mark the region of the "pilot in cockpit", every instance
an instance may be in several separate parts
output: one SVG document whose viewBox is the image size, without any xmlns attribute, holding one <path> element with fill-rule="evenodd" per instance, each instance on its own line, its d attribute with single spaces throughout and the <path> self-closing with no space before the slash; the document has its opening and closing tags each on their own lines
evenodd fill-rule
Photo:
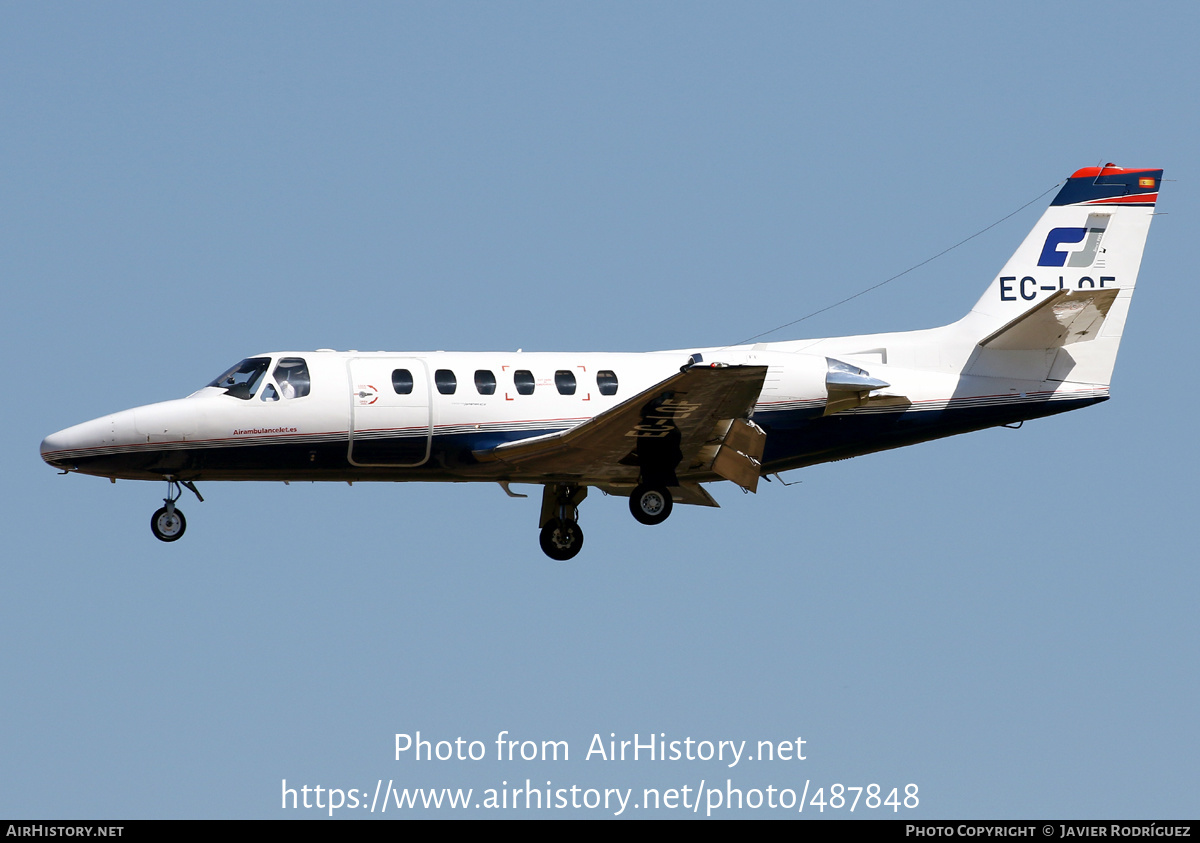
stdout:
<svg viewBox="0 0 1200 843">
<path fill-rule="evenodd" d="M 278 385 L 281 397 L 286 400 L 304 397 L 309 394 L 309 375 L 305 361 L 301 358 L 285 358 L 280 360 L 273 373 L 275 381 Z"/>
<path fill-rule="evenodd" d="M 283 369 L 278 376 L 278 381 L 281 395 L 285 399 L 291 399 L 296 397 L 296 390 L 288 378 L 291 369 Z"/>
</svg>

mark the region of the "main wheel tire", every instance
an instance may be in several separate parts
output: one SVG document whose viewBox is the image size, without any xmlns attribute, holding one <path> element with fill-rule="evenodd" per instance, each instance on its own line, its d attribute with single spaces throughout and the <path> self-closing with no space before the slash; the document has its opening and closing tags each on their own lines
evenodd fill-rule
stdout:
<svg viewBox="0 0 1200 843">
<path fill-rule="evenodd" d="M 156 538 L 164 542 L 172 542 L 181 538 L 186 529 L 186 520 L 182 512 L 176 508 L 172 517 L 165 506 L 157 510 L 151 518 L 151 530 Z"/>
<path fill-rule="evenodd" d="M 658 487 L 646 485 L 638 485 L 632 492 L 630 498 L 630 510 L 634 518 L 642 524 L 651 525 L 656 525 L 661 523 L 669 517 L 672 511 L 673 503 L 670 493 L 665 487 Z"/>
<path fill-rule="evenodd" d="M 540 544 L 542 549 L 547 556 L 558 561 L 565 561 L 571 559 L 579 553 L 584 541 L 583 531 L 575 521 L 563 521 L 555 517 L 543 527 L 540 534 Z"/>
</svg>

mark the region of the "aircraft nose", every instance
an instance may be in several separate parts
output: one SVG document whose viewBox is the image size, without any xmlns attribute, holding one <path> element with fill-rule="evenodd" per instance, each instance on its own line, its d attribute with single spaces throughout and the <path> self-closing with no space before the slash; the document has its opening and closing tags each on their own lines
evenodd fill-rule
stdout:
<svg viewBox="0 0 1200 843">
<path fill-rule="evenodd" d="M 102 476 L 113 476 L 122 448 L 138 441 L 134 421 L 134 410 L 125 410 L 69 427 L 51 434 L 43 439 L 40 449 L 42 459 L 53 467 Z"/>
<path fill-rule="evenodd" d="M 63 467 L 61 452 L 67 450 L 67 441 L 66 430 L 47 435 L 42 441 L 40 447 L 40 453 L 43 460 L 48 464 L 55 467 Z"/>
<path fill-rule="evenodd" d="M 40 448 L 42 459 L 50 465 L 59 468 L 75 468 L 77 461 L 94 453 L 92 449 L 101 448 L 113 444 L 121 413 L 85 422 L 56 432 L 44 438 Z"/>
</svg>

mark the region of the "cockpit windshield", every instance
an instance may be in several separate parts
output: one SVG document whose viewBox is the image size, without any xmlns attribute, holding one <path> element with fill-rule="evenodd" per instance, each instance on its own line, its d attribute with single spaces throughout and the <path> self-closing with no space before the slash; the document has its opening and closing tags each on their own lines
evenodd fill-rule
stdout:
<svg viewBox="0 0 1200 843">
<path fill-rule="evenodd" d="M 269 357 L 246 358 L 207 385 L 211 387 L 217 387 L 225 390 L 227 394 L 245 400 L 253 397 L 271 361 Z"/>
</svg>

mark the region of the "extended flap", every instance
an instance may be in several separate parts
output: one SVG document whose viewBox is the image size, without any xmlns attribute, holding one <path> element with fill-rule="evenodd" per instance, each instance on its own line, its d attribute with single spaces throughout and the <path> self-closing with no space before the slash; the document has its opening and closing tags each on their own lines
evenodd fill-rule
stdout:
<svg viewBox="0 0 1200 843">
<path fill-rule="evenodd" d="M 722 477 L 735 483 L 748 491 L 755 492 L 761 469 L 761 459 L 764 451 L 767 434 L 753 422 L 745 419 L 735 419 L 731 425 L 712 465 L 712 470 Z"/>
</svg>

